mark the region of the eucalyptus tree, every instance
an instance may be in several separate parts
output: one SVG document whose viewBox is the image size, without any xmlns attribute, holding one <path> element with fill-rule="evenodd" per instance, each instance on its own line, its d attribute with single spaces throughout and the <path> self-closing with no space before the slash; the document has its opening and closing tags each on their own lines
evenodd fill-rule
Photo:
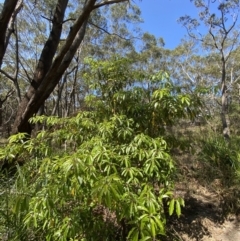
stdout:
<svg viewBox="0 0 240 241">
<path fill-rule="evenodd" d="M 54 2 L 54 7 L 50 17 L 43 16 L 50 24 L 49 29 L 47 29 L 48 38 L 45 38 L 45 42 L 42 47 L 41 53 L 39 57 L 33 74 L 30 74 L 30 81 L 28 89 L 26 93 L 23 97 L 19 105 L 14 125 L 13 126 L 13 133 L 22 132 L 31 133 L 31 127 L 28 122 L 29 118 L 35 114 L 54 89 L 58 83 L 71 62 L 84 37 L 90 16 L 94 12 L 107 5 L 111 5 L 117 3 L 126 4 L 130 4 L 128 0 L 109 0 L 107 1 L 91 0 L 76 2 L 71 2 L 67 0 L 59 0 Z M 43 8 L 46 7 L 45 2 L 39 1 L 35 1 L 33 2 L 29 1 L 33 7 L 38 9 L 40 13 Z M 68 18 L 67 14 L 70 8 L 76 17 L 74 21 L 70 18 Z M 67 29 L 63 29 L 65 25 L 71 26 Z M 61 42 L 61 37 L 63 37 L 65 41 Z M 6 4 L 12 1 L 6 0 Z M 3 37 L 7 37 L 5 33 Z"/>
<path fill-rule="evenodd" d="M 203 47 L 212 53 L 218 54 L 219 56 L 218 61 L 219 59 L 219 71 L 221 74 L 219 81 L 221 93 L 221 116 L 223 131 L 223 135 L 225 139 L 230 139 L 230 122 L 228 114 L 229 104 L 229 97 L 230 91 L 228 79 L 228 75 L 230 71 L 227 65 L 231 57 L 233 50 L 235 50 L 238 45 L 239 32 L 237 28 L 237 21 L 240 8 L 239 1 L 213 1 L 195 0 L 194 3 L 196 7 L 200 10 L 198 19 L 193 18 L 187 15 L 180 18 L 180 22 L 185 26 L 188 32 L 189 36 L 196 40 L 201 42 Z M 198 32 L 198 28 L 202 23 L 208 29 L 206 34 L 204 35 Z"/>
</svg>

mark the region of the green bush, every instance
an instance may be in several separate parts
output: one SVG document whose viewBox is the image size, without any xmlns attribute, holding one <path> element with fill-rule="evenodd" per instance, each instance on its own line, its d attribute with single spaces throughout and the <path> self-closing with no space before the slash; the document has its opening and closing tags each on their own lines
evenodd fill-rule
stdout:
<svg viewBox="0 0 240 241">
<path fill-rule="evenodd" d="M 39 117 L 32 118 L 32 122 L 44 122 L 48 127 L 48 131 L 39 132 L 35 138 L 27 139 L 21 134 L 10 137 L 9 144 L 4 148 L 0 150 L 0 158 L 17 158 L 25 161 L 25 165 L 18 168 L 16 184 L 12 186 L 8 196 L 9 202 L 6 213 L 11 222 L 15 219 L 15 224 L 8 224 L 10 229 L 15 229 L 15 233 L 9 233 L 9 238 L 17 240 L 127 240 L 156 240 L 165 233 L 165 225 L 164 200 L 169 203 L 169 211 L 171 215 L 175 208 L 177 215 L 180 215 L 183 202 L 182 198 L 174 199 L 172 192 L 173 184 L 170 178 L 174 171 L 174 163 L 167 151 L 167 145 L 163 138 L 152 138 L 142 133 L 137 134 L 134 121 L 123 116 L 114 116 L 108 120 L 101 122 L 97 122 L 94 113 L 83 113 L 71 118 Z"/>
</svg>

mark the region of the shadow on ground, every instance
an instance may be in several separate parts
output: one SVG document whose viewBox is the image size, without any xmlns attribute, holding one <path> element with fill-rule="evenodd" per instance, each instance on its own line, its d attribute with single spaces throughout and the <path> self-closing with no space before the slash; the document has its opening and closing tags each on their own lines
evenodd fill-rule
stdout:
<svg viewBox="0 0 240 241">
<path fill-rule="evenodd" d="M 167 236 L 162 241 L 185 240 L 181 237 L 181 233 L 188 237 L 186 240 L 194 240 L 198 241 L 202 240 L 205 235 L 211 237 L 211 232 L 204 221 L 207 219 L 216 224 L 221 224 L 224 222 L 224 218 L 222 215 L 222 211 L 220 207 L 213 204 L 209 202 L 204 202 L 198 199 L 193 197 L 185 198 L 185 206 L 182 210 L 182 214 L 180 218 L 178 218 L 175 216 L 168 217 L 167 226 L 168 227 Z"/>
</svg>

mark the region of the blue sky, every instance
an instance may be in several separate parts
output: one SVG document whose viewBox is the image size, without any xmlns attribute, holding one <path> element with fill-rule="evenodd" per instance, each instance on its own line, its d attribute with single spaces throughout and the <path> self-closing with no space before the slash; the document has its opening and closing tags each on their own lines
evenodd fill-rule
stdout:
<svg viewBox="0 0 240 241">
<path fill-rule="evenodd" d="M 165 47 L 172 49 L 176 47 L 180 42 L 183 37 L 187 34 L 186 29 L 177 22 L 177 19 L 187 14 L 193 17 L 197 17 L 198 11 L 194 5 L 188 0 L 144 0 L 140 1 L 138 0 L 133 1 L 139 6 L 142 12 L 142 17 L 144 22 L 141 26 L 143 30 L 148 32 L 158 37 L 162 37 L 165 42 Z"/>
</svg>

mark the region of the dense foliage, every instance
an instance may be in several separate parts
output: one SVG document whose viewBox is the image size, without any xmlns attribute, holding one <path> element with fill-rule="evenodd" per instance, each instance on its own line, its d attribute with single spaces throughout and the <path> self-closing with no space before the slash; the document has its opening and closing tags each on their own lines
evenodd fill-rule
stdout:
<svg viewBox="0 0 240 241">
<path fill-rule="evenodd" d="M 5 215 L 9 219 L 18 223 L 11 227 L 10 237 L 21 239 L 54 240 L 114 240 L 154 240 L 165 233 L 166 216 L 166 208 L 171 215 L 175 210 L 178 217 L 181 213 L 181 205 L 185 205 L 182 199 L 173 195 L 173 175 L 175 168 L 174 162 L 169 154 L 169 148 L 163 136 L 166 123 L 170 126 L 179 118 L 191 117 L 194 113 L 190 111 L 194 102 L 190 95 L 178 94 L 165 73 L 159 73 L 149 78 L 149 83 L 155 86 L 155 90 L 125 85 L 127 80 L 131 81 L 131 76 L 125 66 L 125 60 L 118 59 L 95 63 L 95 68 L 101 71 L 103 84 L 97 79 L 92 91 L 100 93 L 94 97 L 90 94 L 87 98 L 87 104 L 92 110 L 79 112 L 76 116 L 68 118 L 38 116 L 31 119 L 32 124 L 41 124 L 45 128 L 30 139 L 23 133 L 11 136 L 8 145 L 1 149 L 1 159 L 16 160 L 20 163 L 24 163 L 24 167 L 18 167 L 16 183 L 10 189 L 6 196 L 9 200 Z M 91 68 L 94 79 L 94 65 Z M 87 73 L 86 80 L 91 75 Z M 115 82 L 114 88 L 111 81 Z"/>
</svg>

